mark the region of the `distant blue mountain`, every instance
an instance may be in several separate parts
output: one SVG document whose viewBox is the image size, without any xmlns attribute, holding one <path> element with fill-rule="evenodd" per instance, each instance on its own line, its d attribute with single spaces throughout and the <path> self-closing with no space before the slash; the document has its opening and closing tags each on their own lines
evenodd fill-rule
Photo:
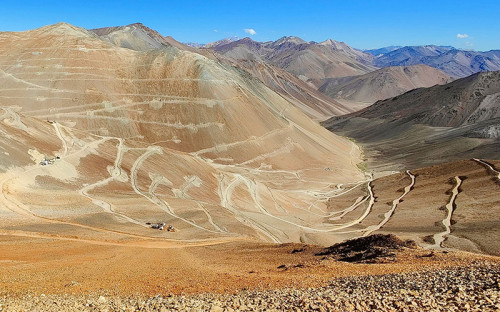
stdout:
<svg viewBox="0 0 500 312">
<path fill-rule="evenodd" d="M 420 64 L 424 64 L 441 70 L 451 76 L 459 78 L 468 76 L 478 72 L 489 71 L 500 71 L 500 50 L 495 50 L 484 52 L 460 50 L 449 46 L 442 46 L 428 45 L 426 46 L 408 46 L 390 50 L 391 47 L 378 49 L 380 51 L 386 50 L 388 52 L 377 54 L 373 62 L 375 66 L 379 67 L 398 66 L 404 66 Z"/>
<path fill-rule="evenodd" d="M 402 48 L 402 46 L 390 46 L 381 48 L 375 49 L 373 49 L 363 50 L 363 52 L 371 54 L 375 56 L 377 56 L 385 54 L 391 52 L 400 48 Z"/>
</svg>

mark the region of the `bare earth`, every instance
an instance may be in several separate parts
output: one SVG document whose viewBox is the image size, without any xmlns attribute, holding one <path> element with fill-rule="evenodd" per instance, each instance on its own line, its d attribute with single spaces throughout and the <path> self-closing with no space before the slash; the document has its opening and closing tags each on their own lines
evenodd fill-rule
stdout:
<svg viewBox="0 0 500 312">
<path fill-rule="evenodd" d="M 404 291 L 411 291 L 412 287 L 397 284 L 398 276 L 408 276 L 407 283 L 416 283 L 425 276 L 432 276 L 436 273 L 423 273 L 416 276 L 414 272 L 441 272 L 448 267 L 452 272 L 467 270 L 480 263 L 478 269 L 489 267 L 489 272 L 499 272 L 500 258 L 482 256 L 459 252 L 445 253 L 420 249 L 405 249 L 396 253 L 395 258 L 386 263 L 348 263 L 317 255 L 323 248 L 298 244 L 274 245 L 246 242 L 197 247 L 145 248 L 92 245 L 76 242 L 64 242 L 47 239 L 31 239 L 3 236 L 0 251 L 0 289 L 0 307 L 7 311 L 32 310 L 37 307 L 40 311 L 92 311 L 96 309 L 156 311 L 162 308 L 176 310 L 190 307 L 196 310 L 208 310 L 218 306 L 240 310 L 254 310 L 285 309 L 286 304 L 308 310 L 315 306 L 324 310 L 335 307 L 347 310 L 368 311 L 369 301 L 379 297 L 366 293 L 377 288 L 361 288 L 354 293 L 345 293 L 347 282 L 359 285 L 355 280 L 357 276 L 368 276 L 375 285 L 382 274 L 391 282 L 383 287 L 395 287 L 399 290 L 383 297 L 375 306 L 386 309 L 397 302 L 405 305 L 404 300 L 398 298 Z M 477 297 L 477 304 L 487 311 L 499 306 L 500 292 L 497 273 L 488 275 L 484 272 L 474 276 L 486 286 L 480 294 L 487 297 L 493 304 Z M 424 282 L 422 287 L 408 294 L 420 304 L 420 297 L 431 284 Z M 475 304 L 472 290 L 463 288 L 465 298 L 455 304 Z M 457 287 L 465 280 L 450 278 L 446 287 Z M 366 304 L 365 308 L 356 309 L 356 302 Z M 395 300 L 389 305 L 382 304 L 382 299 L 387 300 Z M 440 298 L 436 297 L 434 304 L 437 309 Z M 329 293 L 328 297 L 320 295 Z M 178 297 L 172 294 L 187 296 Z"/>
<path fill-rule="evenodd" d="M 362 152 L 356 144 L 323 128 L 287 100 L 247 74 L 196 53 L 165 45 L 163 50 L 133 51 L 112 44 L 83 29 L 63 23 L 21 33 L 0 33 L 0 311 L 129 310 L 193 309 L 219 311 L 269 309 L 370 310 L 372 306 L 397 310 L 399 300 L 411 304 L 400 290 L 416 289 L 414 310 L 452 308 L 485 311 L 498 308 L 499 222 L 499 161 L 471 159 L 381 176 L 362 171 Z M 371 263 L 349 263 L 324 252 L 324 248 L 343 240 L 390 233 L 415 241 L 419 247 L 369 251 L 385 255 Z M 442 297 L 428 297 L 432 282 L 420 289 L 399 283 L 406 276 L 420 286 L 428 275 L 439 285 L 447 285 Z M 388 303 L 372 301 L 384 286 L 398 293 Z M 162 221 L 174 231 L 158 231 L 150 225 Z M 364 282 L 374 284 L 370 293 L 357 293 Z M 232 304 L 237 293 L 244 302 Z M 475 276 L 470 286 L 463 276 Z M 195 296 L 185 300 L 182 293 Z M 440 304 L 452 297 L 453 303 Z"/>
</svg>

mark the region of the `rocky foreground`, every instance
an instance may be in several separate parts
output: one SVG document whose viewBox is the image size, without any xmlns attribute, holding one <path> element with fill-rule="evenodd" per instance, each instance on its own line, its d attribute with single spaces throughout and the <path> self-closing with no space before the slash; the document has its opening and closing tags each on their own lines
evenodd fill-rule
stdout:
<svg viewBox="0 0 500 312">
<path fill-rule="evenodd" d="M 458 267 L 435 271 L 341 278 L 333 280 L 327 287 L 302 289 L 286 289 L 267 291 L 251 291 L 234 294 L 205 294 L 189 296 L 157 296 L 152 298 L 132 297 L 127 298 L 103 295 L 87 296 L 54 295 L 26 296 L 19 298 L 4 296 L 0 298 L 0 311 L 353 311 L 500 311 L 500 265 L 481 262 L 467 267 Z"/>
</svg>

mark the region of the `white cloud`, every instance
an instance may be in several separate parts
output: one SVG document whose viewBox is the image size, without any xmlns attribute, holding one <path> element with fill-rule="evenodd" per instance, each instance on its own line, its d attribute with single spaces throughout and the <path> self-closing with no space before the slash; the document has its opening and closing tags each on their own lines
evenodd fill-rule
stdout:
<svg viewBox="0 0 500 312">
<path fill-rule="evenodd" d="M 457 34 L 457 38 L 464 39 L 464 38 L 468 38 L 470 36 L 467 34 L 459 34 L 461 33 Z"/>
<path fill-rule="evenodd" d="M 215 29 L 212 31 L 217 33 L 218 31 L 219 30 Z"/>
<path fill-rule="evenodd" d="M 245 32 L 251 35 L 255 35 L 256 33 L 256 31 L 254 29 L 250 28 L 246 29 L 244 29 Z"/>
</svg>

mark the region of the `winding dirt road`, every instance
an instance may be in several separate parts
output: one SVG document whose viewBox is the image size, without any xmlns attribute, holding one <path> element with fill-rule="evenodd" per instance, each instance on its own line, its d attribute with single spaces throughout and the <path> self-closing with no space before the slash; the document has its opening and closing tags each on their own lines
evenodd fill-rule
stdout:
<svg viewBox="0 0 500 312">
<path fill-rule="evenodd" d="M 402 200 L 413 188 L 415 184 L 415 175 L 413 175 L 408 169 L 406 172 L 409 177 L 410 177 L 411 181 L 409 185 L 404 188 L 404 190 L 403 194 L 392 202 L 392 207 L 389 211 L 384 214 L 384 219 L 378 224 L 373 226 L 369 226 L 365 231 L 364 235 L 362 236 L 367 236 L 380 229 L 388 222 L 393 215 L 397 207 Z"/>
<path fill-rule="evenodd" d="M 491 172 L 495 175 L 496 175 L 496 179 L 500 181 L 500 171 L 496 170 L 491 164 L 483 160 L 477 159 L 474 158 L 473 160 L 477 162 L 483 166 L 484 166 Z"/>
<path fill-rule="evenodd" d="M 445 207 L 447 210 L 447 215 L 442 221 L 443 226 L 445 227 L 445 231 L 435 234 L 433 237 L 435 244 L 430 246 L 430 248 L 443 248 L 442 244 L 446 238 L 451 232 L 451 220 L 453 212 L 455 208 L 455 200 L 459 193 L 459 188 L 462 182 L 459 176 L 454 176 L 455 184 L 451 191 L 452 193 L 448 202 Z"/>
</svg>

